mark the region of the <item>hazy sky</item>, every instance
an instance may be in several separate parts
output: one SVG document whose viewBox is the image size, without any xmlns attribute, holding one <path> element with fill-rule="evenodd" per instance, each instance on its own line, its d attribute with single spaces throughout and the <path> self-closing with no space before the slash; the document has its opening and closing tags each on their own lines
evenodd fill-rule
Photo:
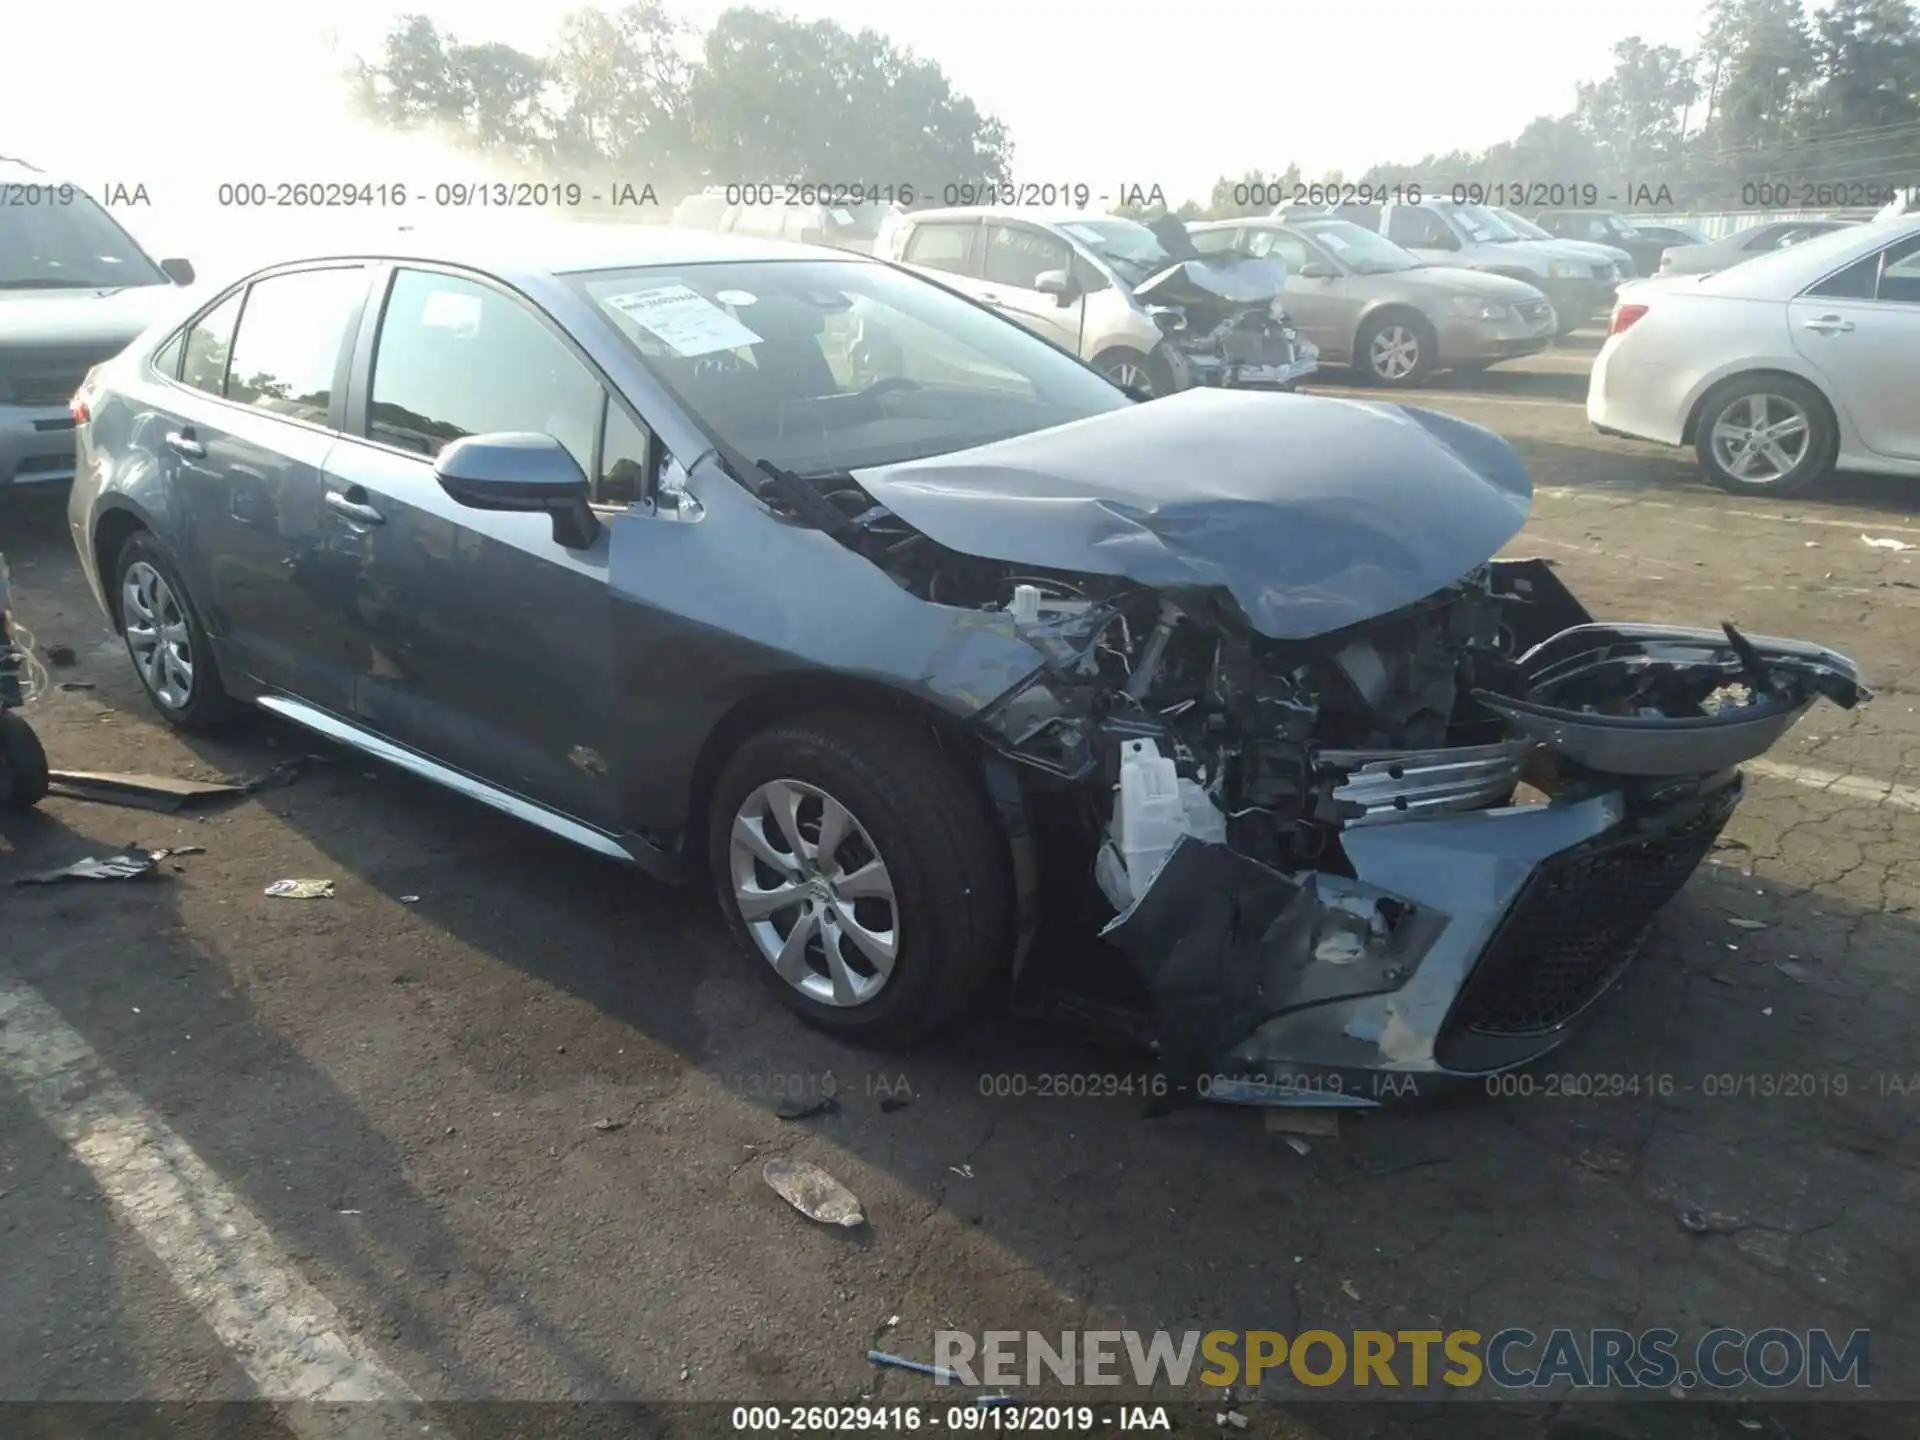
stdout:
<svg viewBox="0 0 1920 1440">
<path fill-rule="evenodd" d="M 1570 109 L 1577 82 L 1606 74 L 1614 41 L 1634 33 L 1651 42 L 1691 46 L 1699 30 L 1700 0 L 1622 0 L 1576 8 L 1524 0 L 1370 0 L 1220 0 L 1182 5 L 1019 0 L 789 0 L 787 13 L 877 29 L 941 64 L 956 86 L 1011 126 L 1018 179 L 1163 185 L 1172 201 L 1204 193 L 1215 175 L 1298 161 L 1309 174 L 1458 147 L 1476 149 L 1512 135 L 1531 117 Z M 498 39 L 541 50 L 566 4 L 533 5 L 521 0 L 431 0 L 419 7 L 383 0 L 332 0 L 317 14 L 225 0 L 174 0 L 166 6 L 119 6 L 76 47 L 71 15 L 58 7 L 14 3 L 5 25 L 11 55 L 59 57 L 47 65 L 10 64 L 0 94 L 0 151 L 67 168 L 93 182 L 143 180 L 169 212 L 223 180 L 395 178 L 432 185 L 448 160 L 374 141 L 344 123 L 323 84 L 330 32 L 349 50 L 373 51 L 396 14 L 420 7 L 463 40 Z M 725 0 L 680 0 L 676 12 L 703 26 L 726 7 Z"/>
</svg>

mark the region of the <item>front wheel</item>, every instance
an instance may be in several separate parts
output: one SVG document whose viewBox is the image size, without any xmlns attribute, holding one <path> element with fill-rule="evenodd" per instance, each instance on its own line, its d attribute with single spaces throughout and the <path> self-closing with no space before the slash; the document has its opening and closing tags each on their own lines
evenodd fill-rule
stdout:
<svg viewBox="0 0 1920 1440">
<path fill-rule="evenodd" d="M 727 926 L 782 1003 L 818 1029 L 886 1046 L 909 1045 L 960 1015 L 1009 957 L 1013 912 L 1007 844 L 981 791 L 929 734 L 867 715 L 827 711 L 780 722 L 746 741 L 715 785 L 708 822 L 708 861 Z"/>
<path fill-rule="evenodd" d="M 1116 348 L 1102 353 L 1093 360 L 1093 367 L 1121 388 L 1136 391 L 1150 398 L 1166 395 L 1176 388 L 1170 367 L 1160 358 L 1125 348 Z"/>
<path fill-rule="evenodd" d="M 1787 375 L 1767 375 L 1735 380 L 1709 396 L 1701 411 L 1695 434 L 1695 452 L 1711 484 L 1733 493 L 1783 495 L 1797 493 L 1816 483 L 1831 469 L 1837 448 L 1837 432 L 1824 398 L 1812 387 Z"/>
<path fill-rule="evenodd" d="M 1412 386 L 1425 377 L 1435 364 L 1437 344 L 1431 328 L 1411 315 L 1389 315 L 1373 319 L 1363 326 L 1355 341 L 1355 353 L 1364 377 L 1372 383 L 1394 387 Z"/>
</svg>

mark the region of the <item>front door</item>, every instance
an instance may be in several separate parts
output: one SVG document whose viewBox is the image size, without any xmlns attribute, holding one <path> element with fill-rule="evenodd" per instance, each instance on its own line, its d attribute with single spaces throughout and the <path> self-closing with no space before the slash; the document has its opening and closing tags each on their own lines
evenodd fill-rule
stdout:
<svg viewBox="0 0 1920 1440">
<path fill-rule="evenodd" d="M 984 227 L 982 256 L 977 267 L 982 279 L 981 298 L 1024 326 L 1072 353 L 1079 353 L 1085 300 L 1080 297 L 1064 307 L 1056 296 L 1035 289 L 1039 276 L 1050 271 L 1073 273 L 1074 252 L 1065 240 L 1037 227 L 1014 223 L 990 223 Z"/>
<path fill-rule="evenodd" d="M 1251 231 L 1246 244 L 1247 253 L 1259 258 L 1274 257 L 1286 265 L 1287 275 L 1283 295 L 1285 307 L 1300 333 L 1313 343 L 1328 363 L 1350 362 L 1363 299 L 1355 294 L 1357 287 L 1344 266 L 1294 232 L 1262 228 Z M 1316 261 L 1334 273 L 1325 276 L 1305 277 L 1302 269 Z"/>
<path fill-rule="evenodd" d="M 1863 445 L 1882 456 L 1920 461 L 1920 235 L 1915 235 L 1866 257 L 1789 303 L 1788 317 L 1794 344 L 1803 356 L 1829 378 L 1828 394 L 1846 413 Z"/>
<path fill-rule="evenodd" d="M 181 557 L 227 664 L 238 664 L 260 687 L 288 692 L 326 710 L 345 711 L 352 689 L 344 642 L 342 596 L 326 563 L 321 477 L 339 425 L 345 341 L 357 323 L 369 276 L 365 266 L 294 270 L 261 278 L 202 317 L 185 337 L 177 386 L 165 387 L 172 422 L 161 439 L 169 454 L 181 509 Z"/>
<path fill-rule="evenodd" d="M 470 276 L 420 269 L 395 269 L 377 330 L 364 338 L 372 366 L 363 404 L 327 468 L 331 548 L 356 575 L 348 638 L 359 674 L 353 706 L 360 723 L 384 737 L 554 810 L 609 831 L 618 830 L 614 768 L 618 759 L 607 526 L 586 549 L 570 550 L 553 539 L 551 520 L 538 514 L 480 512 L 457 504 L 435 480 L 431 460 L 446 443 L 465 435 L 505 431 L 542 432 L 559 439 L 587 473 L 628 474 L 647 463 L 646 439 L 557 332 L 521 299 Z M 623 523 L 615 503 L 607 519 Z"/>
</svg>

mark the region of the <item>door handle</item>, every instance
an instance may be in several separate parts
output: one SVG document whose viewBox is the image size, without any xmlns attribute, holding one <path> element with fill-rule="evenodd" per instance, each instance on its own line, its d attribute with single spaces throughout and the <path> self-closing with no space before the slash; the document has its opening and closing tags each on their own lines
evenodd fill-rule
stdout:
<svg viewBox="0 0 1920 1440">
<path fill-rule="evenodd" d="M 207 452 L 204 445 L 195 438 L 191 426 L 181 431 L 168 432 L 164 437 L 165 444 L 176 453 L 186 458 L 204 458 Z"/>
<path fill-rule="evenodd" d="M 357 500 L 351 497 L 365 495 L 365 491 L 356 485 L 345 492 L 328 491 L 325 497 L 325 504 L 331 509 L 357 522 L 365 524 L 378 524 L 384 521 L 384 515 L 362 499 Z"/>
<path fill-rule="evenodd" d="M 1855 324 L 1838 315 L 1824 315 L 1803 322 L 1803 328 L 1819 333 L 1828 334 L 1851 332 L 1855 329 Z"/>
</svg>

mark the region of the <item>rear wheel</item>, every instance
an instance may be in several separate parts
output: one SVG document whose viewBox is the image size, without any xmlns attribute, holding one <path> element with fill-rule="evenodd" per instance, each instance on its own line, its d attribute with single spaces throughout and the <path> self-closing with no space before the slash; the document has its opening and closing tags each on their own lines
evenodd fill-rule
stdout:
<svg viewBox="0 0 1920 1440">
<path fill-rule="evenodd" d="M 1012 901 L 1006 842 L 981 792 L 931 737 L 904 724 L 859 714 L 827 711 L 780 722 L 746 741 L 715 785 L 708 823 L 708 861 L 728 927 L 784 1005 L 820 1029 L 882 1045 L 908 1045 L 960 1015 L 1007 959 L 1012 933 Z"/>
<path fill-rule="evenodd" d="M 205 630 L 172 561 L 152 536 L 143 530 L 132 535 L 121 548 L 114 563 L 116 606 L 128 652 L 151 703 L 170 724 L 188 732 L 213 730 L 230 717 L 232 707 L 217 670 Z"/>
<path fill-rule="evenodd" d="M 0 809 L 25 809 L 35 805 L 48 793 L 49 769 L 46 753 L 36 733 L 24 719 L 12 710 L 0 710 Z"/>
<path fill-rule="evenodd" d="M 1785 495 L 1800 492 L 1817 482 L 1831 469 L 1837 448 L 1837 431 L 1823 396 L 1806 383 L 1781 374 L 1737 378 L 1709 395 L 1702 407 L 1695 431 L 1695 452 L 1710 482 L 1733 493 Z"/>
</svg>

